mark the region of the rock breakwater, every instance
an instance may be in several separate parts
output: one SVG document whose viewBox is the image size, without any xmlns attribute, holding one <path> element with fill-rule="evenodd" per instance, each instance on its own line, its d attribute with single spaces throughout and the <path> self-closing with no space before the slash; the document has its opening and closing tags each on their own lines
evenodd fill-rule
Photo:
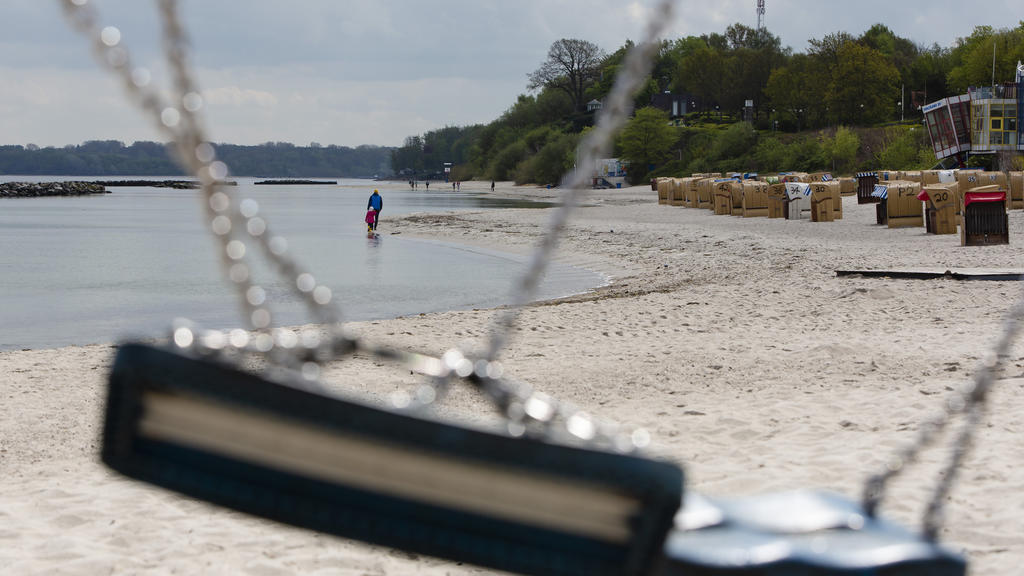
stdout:
<svg viewBox="0 0 1024 576">
<path fill-rule="evenodd" d="M 0 182 L 0 198 L 18 198 L 60 196 L 76 196 L 109 193 L 102 184 L 94 182 L 70 181 L 66 182 L 49 182 L 43 183 L 21 182 Z"/>
</svg>

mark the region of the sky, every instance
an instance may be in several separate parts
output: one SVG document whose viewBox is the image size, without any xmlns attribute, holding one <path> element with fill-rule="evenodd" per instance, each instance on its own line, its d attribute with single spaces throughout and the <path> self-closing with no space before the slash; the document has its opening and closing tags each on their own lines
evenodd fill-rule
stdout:
<svg viewBox="0 0 1024 576">
<path fill-rule="evenodd" d="M 222 143 L 255 144 L 271 141 L 297 144 L 401 146 L 406 137 L 439 128 L 491 122 L 512 105 L 519 94 L 527 93 L 527 75 L 542 63 L 551 44 L 561 38 L 588 39 L 609 53 L 640 36 L 657 0 L 194 0 L 180 1 L 204 104 L 203 113 L 211 140 Z M 72 31 L 63 18 L 59 0 L 0 0 L 0 144 L 59 146 L 93 140 L 164 140 L 149 121 L 129 104 L 119 83 L 95 64 L 87 40 Z M 808 40 L 841 30 L 858 36 L 875 23 L 883 23 L 898 35 L 924 45 L 952 46 L 979 25 L 1014 28 L 1022 18 L 1018 0 L 986 1 L 984 10 L 969 10 L 961 0 L 873 0 L 766 0 L 765 27 L 795 52 L 806 52 Z M 134 64 L 150 69 L 156 86 L 170 87 L 160 48 L 160 25 L 154 2 L 139 0 L 88 0 L 99 10 L 101 26 L 116 26 Z M 723 31 L 733 22 L 756 27 L 756 0 L 679 0 L 666 39 Z"/>
</svg>

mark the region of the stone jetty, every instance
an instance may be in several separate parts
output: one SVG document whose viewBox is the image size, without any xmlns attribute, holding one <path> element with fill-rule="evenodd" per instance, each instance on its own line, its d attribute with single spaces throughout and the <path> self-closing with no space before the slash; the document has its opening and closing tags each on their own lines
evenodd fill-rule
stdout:
<svg viewBox="0 0 1024 576">
<path fill-rule="evenodd" d="M 179 189 L 198 189 L 200 186 L 198 182 L 193 180 L 112 180 L 108 181 L 98 181 L 95 183 L 108 187 L 149 187 Z M 233 181 L 224 181 L 219 184 L 223 186 L 237 186 L 237 182 Z"/>
<path fill-rule="evenodd" d="M 59 196 L 76 196 L 109 193 L 103 185 L 95 182 L 69 181 L 65 182 L 48 182 L 42 183 L 20 182 L 0 182 L 0 198 L 17 198 Z"/>
<path fill-rule="evenodd" d="M 277 180 L 267 180 L 254 182 L 255 185 L 336 185 L 338 181 L 297 180 L 297 179 L 281 179 Z"/>
</svg>

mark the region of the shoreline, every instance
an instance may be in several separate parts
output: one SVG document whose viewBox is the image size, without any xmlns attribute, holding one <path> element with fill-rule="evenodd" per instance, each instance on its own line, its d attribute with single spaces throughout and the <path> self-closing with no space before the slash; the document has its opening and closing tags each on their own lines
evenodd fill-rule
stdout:
<svg viewBox="0 0 1024 576">
<path fill-rule="evenodd" d="M 951 389 L 962 385 L 994 342 L 1004 313 L 1020 293 L 1019 283 L 837 277 L 834 270 L 902 267 L 1017 268 L 1024 239 L 1024 211 L 1010 212 L 1010 245 L 962 248 L 956 236 L 928 236 L 919 229 L 892 230 L 874 225 L 874 208 L 844 197 L 844 219 L 833 223 L 713 216 L 709 211 L 660 205 L 649 186 L 594 191 L 569 223 L 555 260 L 607 274 L 611 284 L 591 292 L 526 307 L 502 359 L 508 375 L 602 417 L 651 430 L 654 454 L 683 464 L 688 489 L 712 496 L 738 496 L 797 488 L 826 488 L 856 499 L 863 481 L 917 435 L 924 420 L 938 412 Z M 327 537 L 230 512 L 119 478 L 100 466 L 96 450 L 104 381 L 113 350 L 107 345 L 0 352 L 9 417 L 0 419 L 0 466 L 10 473 L 0 493 L 10 551 L 0 564 L 13 573 L 159 572 L 169 570 L 303 574 L 331 566 L 343 573 L 486 574 L 487 570 Z M 1018 436 L 1024 425 L 1024 345 L 1017 342 L 950 497 L 941 541 L 968 556 L 973 574 L 1014 574 L 1024 557 L 1020 542 L 1024 451 Z M 549 210 L 509 209 L 490 211 L 427 212 L 388 219 L 390 232 L 527 255 L 550 218 Z M 487 337 L 494 310 L 464 310 L 352 323 L 353 331 L 372 342 L 437 354 L 456 344 L 477 350 Z M 882 515 L 915 530 L 946 451 L 932 449 L 893 486 Z M 401 373 L 359 356 L 325 368 L 324 379 L 343 391 L 380 400 L 410 384 Z M 461 388 L 441 408 L 442 415 L 483 419 L 488 405 Z M 559 191 L 502 184 L 492 195 L 551 201 Z"/>
</svg>

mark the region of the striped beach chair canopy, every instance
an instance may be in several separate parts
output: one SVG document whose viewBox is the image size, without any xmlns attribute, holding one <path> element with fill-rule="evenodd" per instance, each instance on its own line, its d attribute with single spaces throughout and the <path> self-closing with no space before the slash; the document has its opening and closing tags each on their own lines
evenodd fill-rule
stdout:
<svg viewBox="0 0 1024 576">
<path fill-rule="evenodd" d="M 886 185 L 875 185 L 871 196 L 879 198 L 884 200 L 887 199 L 887 194 L 888 194 Z"/>
<path fill-rule="evenodd" d="M 808 183 L 794 182 L 789 182 L 785 184 L 788 198 L 792 200 L 809 197 L 811 193 L 810 185 Z"/>
</svg>

